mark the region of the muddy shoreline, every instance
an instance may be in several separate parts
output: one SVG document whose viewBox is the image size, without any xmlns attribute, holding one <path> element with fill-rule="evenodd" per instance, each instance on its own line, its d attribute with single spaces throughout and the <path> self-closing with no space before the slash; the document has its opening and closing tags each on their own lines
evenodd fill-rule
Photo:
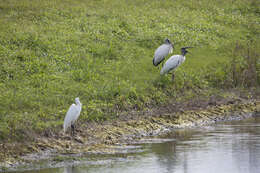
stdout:
<svg viewBox="0 0 260 173">
<path fill-rule="evenodd" d="M 173 131 L 178 128 L 189 128 L 211 124 L 222 121 L 240 120 L 254 116 L 259 116 L 260 112 L 260 101 L 254 100 L 242 101 L 231 101 L 221 104 L 202 106 L 198 109 L 188 110 L 183 110 L 155 113 L 153 112 L 154 117 L 148 114 L 141 116 L 132 116 L 131 118 L 125 119 L 113 120 L 109 122 L 99 123 L 90 123 L 81 125 L 77 132 L 77 134 L 73 139 L 68 135 L 63 134 L 62 132 L 48 136 L 41 136 L 32 142 L 14 143 L 10 144 L 6 143 L 0 146 L 2 161 L 0 164 L 0 171 L 11 171 L 28 167 L 33 164 L 41 162 L 41 160 L 46 160 L 58 162 L 63 162 L 66 155 L 74 155 L 76 156 L 83 153 L 86 154 L 109 154 L 117 152 L 114 146 L 121 146 L 123 147 L 128 144 L 134 143 L 144 137 L 161 135 L 165 133 Z"/>
</svg>

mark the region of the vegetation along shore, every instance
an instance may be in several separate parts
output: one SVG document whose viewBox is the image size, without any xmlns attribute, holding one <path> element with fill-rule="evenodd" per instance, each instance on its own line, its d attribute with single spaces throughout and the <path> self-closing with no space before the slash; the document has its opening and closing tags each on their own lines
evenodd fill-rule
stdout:
<svg viewBox="0 0 260 173">
<path fill-rule="evenodd" d="M 227 0 L 223 1 L 189 0 L 185 1 L 177 0 L 173 1 L 141 0 L 124 1 L 118 0 L 104 0 L 94 1 L 90 0 L 44 1 L 14 0 L 10 1 L 0 0 L 0 159 L 1 165 L 13 165 L 18 162 L 25 163 L 27 159 L 22 159 L 24 155 L 52 150 L 59 153 L 95 152 L 104 151 L 110 146 L 120 143 L 128 143 L 139 138 L 143 135 L 155 135 L 164 131 L 180 127 L 192 126 L 224 120 L 237 119 L 255 115 L 259 112 L 260 85 L 260 14 L 260 2 L 256 0 Z M 193 47 L 187 55 L 184 63 L 175 71 L 174 82 L 171 75 L 160 75 L 161 65 L 154 67 L 153 58 L 156 48 L 163 43 L 167 37 L 174 45 L 173 53 L 167 56 L 180 54 L 181 47 L 189 46 Z M 63 125 L 65 114 L 76 97 L 80 98 L 82 109 L 77 125 L 75 138 L 63 133 Z"/>
</svg>

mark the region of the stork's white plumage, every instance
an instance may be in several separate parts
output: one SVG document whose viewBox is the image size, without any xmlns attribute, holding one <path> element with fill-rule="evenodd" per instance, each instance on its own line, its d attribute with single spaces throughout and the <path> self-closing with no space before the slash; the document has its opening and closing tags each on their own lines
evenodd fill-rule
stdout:
<svg viewBox="0 0 260 173">
<path fill-rule="evenodd" d="M 160 74 L 162 75 L 170 72 L 170 71 L 175 69 L 182 64 L 185 60 L 185 56 L 181 55 L 174 55 L 170 57 L 165 63 L 162 69 L 161 70 Z"/>
<path fill-rule="evenodd" d="M 181 50 L 182 54 L 180 55 L 174 55 L 169 58 L 165 63 L 162 68 L 160 73 L 161 75 L 166 74 L 180 66 L 185 60 L 186 59 L 185 56 L 187 52 L 188 54 L 187 48 L 192 48 L 190 47 L 185 47 L 181 48 Z M 172 75 L 172 79 L 174 79 L 174 72 Z"/>
<path fill-rule="evenodd" d="M 79 116 L 81 111 L 82 105 L 78 97 L 74 99 L 76 104 L 72 104 L 67 112 L 64 120 L 64 126 L 63 124 L 64 130 L 65 133 L 70 126 L 73 134 L 74 132 L 74 125 Z"/>
<path fill-rule="evenodd" d="M 172 53 L 173 50 L 173 46 L 169 39 L 166 39 L 164 44 L 163 44 L 157 48 L 154 54 L 153 63 L 154 66 L 158 66 L 165 58 L 168 54 Z"/>
</svg>

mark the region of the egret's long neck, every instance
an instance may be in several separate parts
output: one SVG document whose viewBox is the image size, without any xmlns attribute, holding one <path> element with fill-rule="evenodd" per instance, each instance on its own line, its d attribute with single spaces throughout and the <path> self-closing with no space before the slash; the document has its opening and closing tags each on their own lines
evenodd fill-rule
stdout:
<svg viewBox="0 0 260 173">
<path fill-rule="evenodd" d="M 76 105 L 82 106 L 80 105 L 82 105 L 80 101 L 78 101 L 80 100 L 76 101 Z"/>
</svg>

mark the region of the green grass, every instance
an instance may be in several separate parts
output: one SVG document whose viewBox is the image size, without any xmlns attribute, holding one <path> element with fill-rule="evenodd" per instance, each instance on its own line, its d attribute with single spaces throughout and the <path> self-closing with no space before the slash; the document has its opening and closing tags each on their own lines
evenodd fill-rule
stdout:
<svg viewBox="0 0 260 173">
<path fill-rule="evenodd" d="M 257 78 L 259 83 L 259 65 L 260 5 L 258 0 L 227 0 L 223 1 L 191 0 L 167 0 L 163 1 L 151 0 L 78 0 L 74 1 L 70 0 L 63 1 L 25 0 L 0 0 L 0 138 L 21 139 L 28 136 L 26 132 L 32 131 L 39 133 L 50 129 L 56 131 L 60 130 L 67 110 L 78 95 L 83 103 L 83 108 L 80 121 L 94 120 L 98 121 L 115 117 L 118 112 L 134 108 L 145 109 L 147 104 L 156 105 L 166 103 L 168 99 L 176 97 L 181 93 L 196 90 L 222 88 L 229 79 L 230 73 L 227 63 L 237 57 L 245 57 L 248 48 L 255 59 Z M 176 71 L 176 81 L 172 84 L 170 76 L 160 76 L 158 68 L 153 67 L 152 60 L 155 49 L 162 43 L 166 37 L 176 43 L 174 53 L 179 55 L 181 46 L 194 46 L 183 65 Z M 236 64 L 241 73 L 246 69 L 245 60 L 243 59 Z M 243 51 L 238 54 L 233 53 L 237 44 L 242 45 Z M 190 94 L 188 98 L 195 96 L 195 94 Z"/>
</svg>

